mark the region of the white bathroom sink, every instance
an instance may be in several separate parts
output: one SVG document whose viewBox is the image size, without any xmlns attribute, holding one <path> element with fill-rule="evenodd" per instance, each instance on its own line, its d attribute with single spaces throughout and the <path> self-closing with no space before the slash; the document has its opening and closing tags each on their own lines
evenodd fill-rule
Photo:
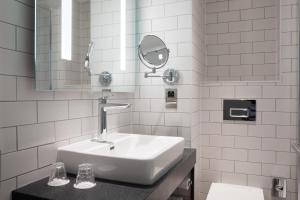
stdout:
<svg viewBox="0 0 300 200">
<path fill-rule="evenodd" d="M 78 165 L 82 163 L 92 163 L 94 167 L 95 176 L 99 178 L 132 183 L 147 185 L 153 184 L 156 181 L 163 175 L 182 158 L 184 147 L 184 139 L 180 137 L 154 136 L 131 134 L 124 134 L 116 133 L 107 135 L 107 140 L 113 142 L 115 147 L 113 150 L 110 150 L 109 145 L 95 142 L 88 140 L 61 147 L 58 150 L 58 156 L 59 160 L 65 163 L 67 172 L 75 174 L 77 173 Z"/>
</svg>

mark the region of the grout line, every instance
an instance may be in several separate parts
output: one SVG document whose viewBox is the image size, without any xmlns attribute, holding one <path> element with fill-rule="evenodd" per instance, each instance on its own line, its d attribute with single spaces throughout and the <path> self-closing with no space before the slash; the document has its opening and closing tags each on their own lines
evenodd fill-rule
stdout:
<svg viewBox="0 0 300 200">
<path fill-rule="evenodd" d="M 18 48 L 18 33 L 16 25 L 15 27 L 15 49 L 17 52 Z"/>
<path fill-rule="evenodd" d="M 17 126 L 15 127 L 16 131 L 16 151 L 15 152 L 19 151 L 19 144 L 18 137 L 19 139 L 18 127 Z M 11 153 L 10 151 L 9 153 Z"/>
</svg>

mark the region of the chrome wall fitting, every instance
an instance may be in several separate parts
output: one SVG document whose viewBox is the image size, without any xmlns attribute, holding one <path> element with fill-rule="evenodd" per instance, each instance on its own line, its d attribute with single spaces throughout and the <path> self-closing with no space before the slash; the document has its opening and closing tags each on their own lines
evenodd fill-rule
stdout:
<svg viewBox="0 0 300 200">
<path fill-rule="evenodd" d="M 172 85 L 178 82 L 179 78 L 179 74 L 177 70 L 171 69 L 167 69 L 166 71 L 165 69 L 163 76 L 163 80 L 166 84 L 171 85 Z"/>
<path fill-rule="evenodd" d="M 110 85 L 112 81 L 112 74 L 109 72 L 106 71 L 102 72 L 99 76 L 99 81 L 101 85 L 101 86 L 105 86 L 105 87 Z"/>
<path fill-rule="evenodd" d="M 169 85 L 173 85 L 177 83 L 179 79 L 180 76 L 179 75 L 178 71 L 173 69 L 168 69 L 164 71 L 163 75 L 155 75 L 155 72 L 146 72 L 144 76 L 146 78 L 151 78 L 156 77 L 160 78 L 161 77 L 165 83 Z"/>
</svg>

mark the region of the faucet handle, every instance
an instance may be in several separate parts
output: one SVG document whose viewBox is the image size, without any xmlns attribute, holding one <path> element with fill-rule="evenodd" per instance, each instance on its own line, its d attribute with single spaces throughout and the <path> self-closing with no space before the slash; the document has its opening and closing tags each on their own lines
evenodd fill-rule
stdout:
<svg viewBox="0 0 300 200">
<path fill-rule="evenodd" d="M 99 98 L 99 103 L 104 104 L 106 104 L 109 97 L 113 96 L 113 94 L 112 94 L 110 89 L 104 89 L 106 90 L 102 90 L 102 96 L 103 97 Z"/>
<path fill-rule="evenodd" d="M 103 96 L 100 98 L 98 98 L 102 100 L 106 100 L 110 97 L 108 96 Z"/>
<path fill-rule="evenodd" d="M 103 89 L 102 92 L 102 96 L 101 94 L 102 97 L 98 99 L 101 101 L 106 100 L 110 97 L 114 95 L 112 94 L 110 89 Z"/>
</svg>

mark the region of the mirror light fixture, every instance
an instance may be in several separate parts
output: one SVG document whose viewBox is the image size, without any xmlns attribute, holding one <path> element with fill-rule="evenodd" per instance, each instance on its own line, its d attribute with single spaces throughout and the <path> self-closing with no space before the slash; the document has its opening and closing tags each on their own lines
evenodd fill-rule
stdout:
<svg viewBox="0 0 300 200">
<path fill-rule="evenodd" d="M 122 71 L 126 71 L 126 0 L 120 0 L 120 70 Z"/>
<path fill-rule="evenodd" d="M 61 13 L 61 58 L 65 60 L 72 60 L 72 1 L 74 0 L 62 0 Z"/>
</svg>

